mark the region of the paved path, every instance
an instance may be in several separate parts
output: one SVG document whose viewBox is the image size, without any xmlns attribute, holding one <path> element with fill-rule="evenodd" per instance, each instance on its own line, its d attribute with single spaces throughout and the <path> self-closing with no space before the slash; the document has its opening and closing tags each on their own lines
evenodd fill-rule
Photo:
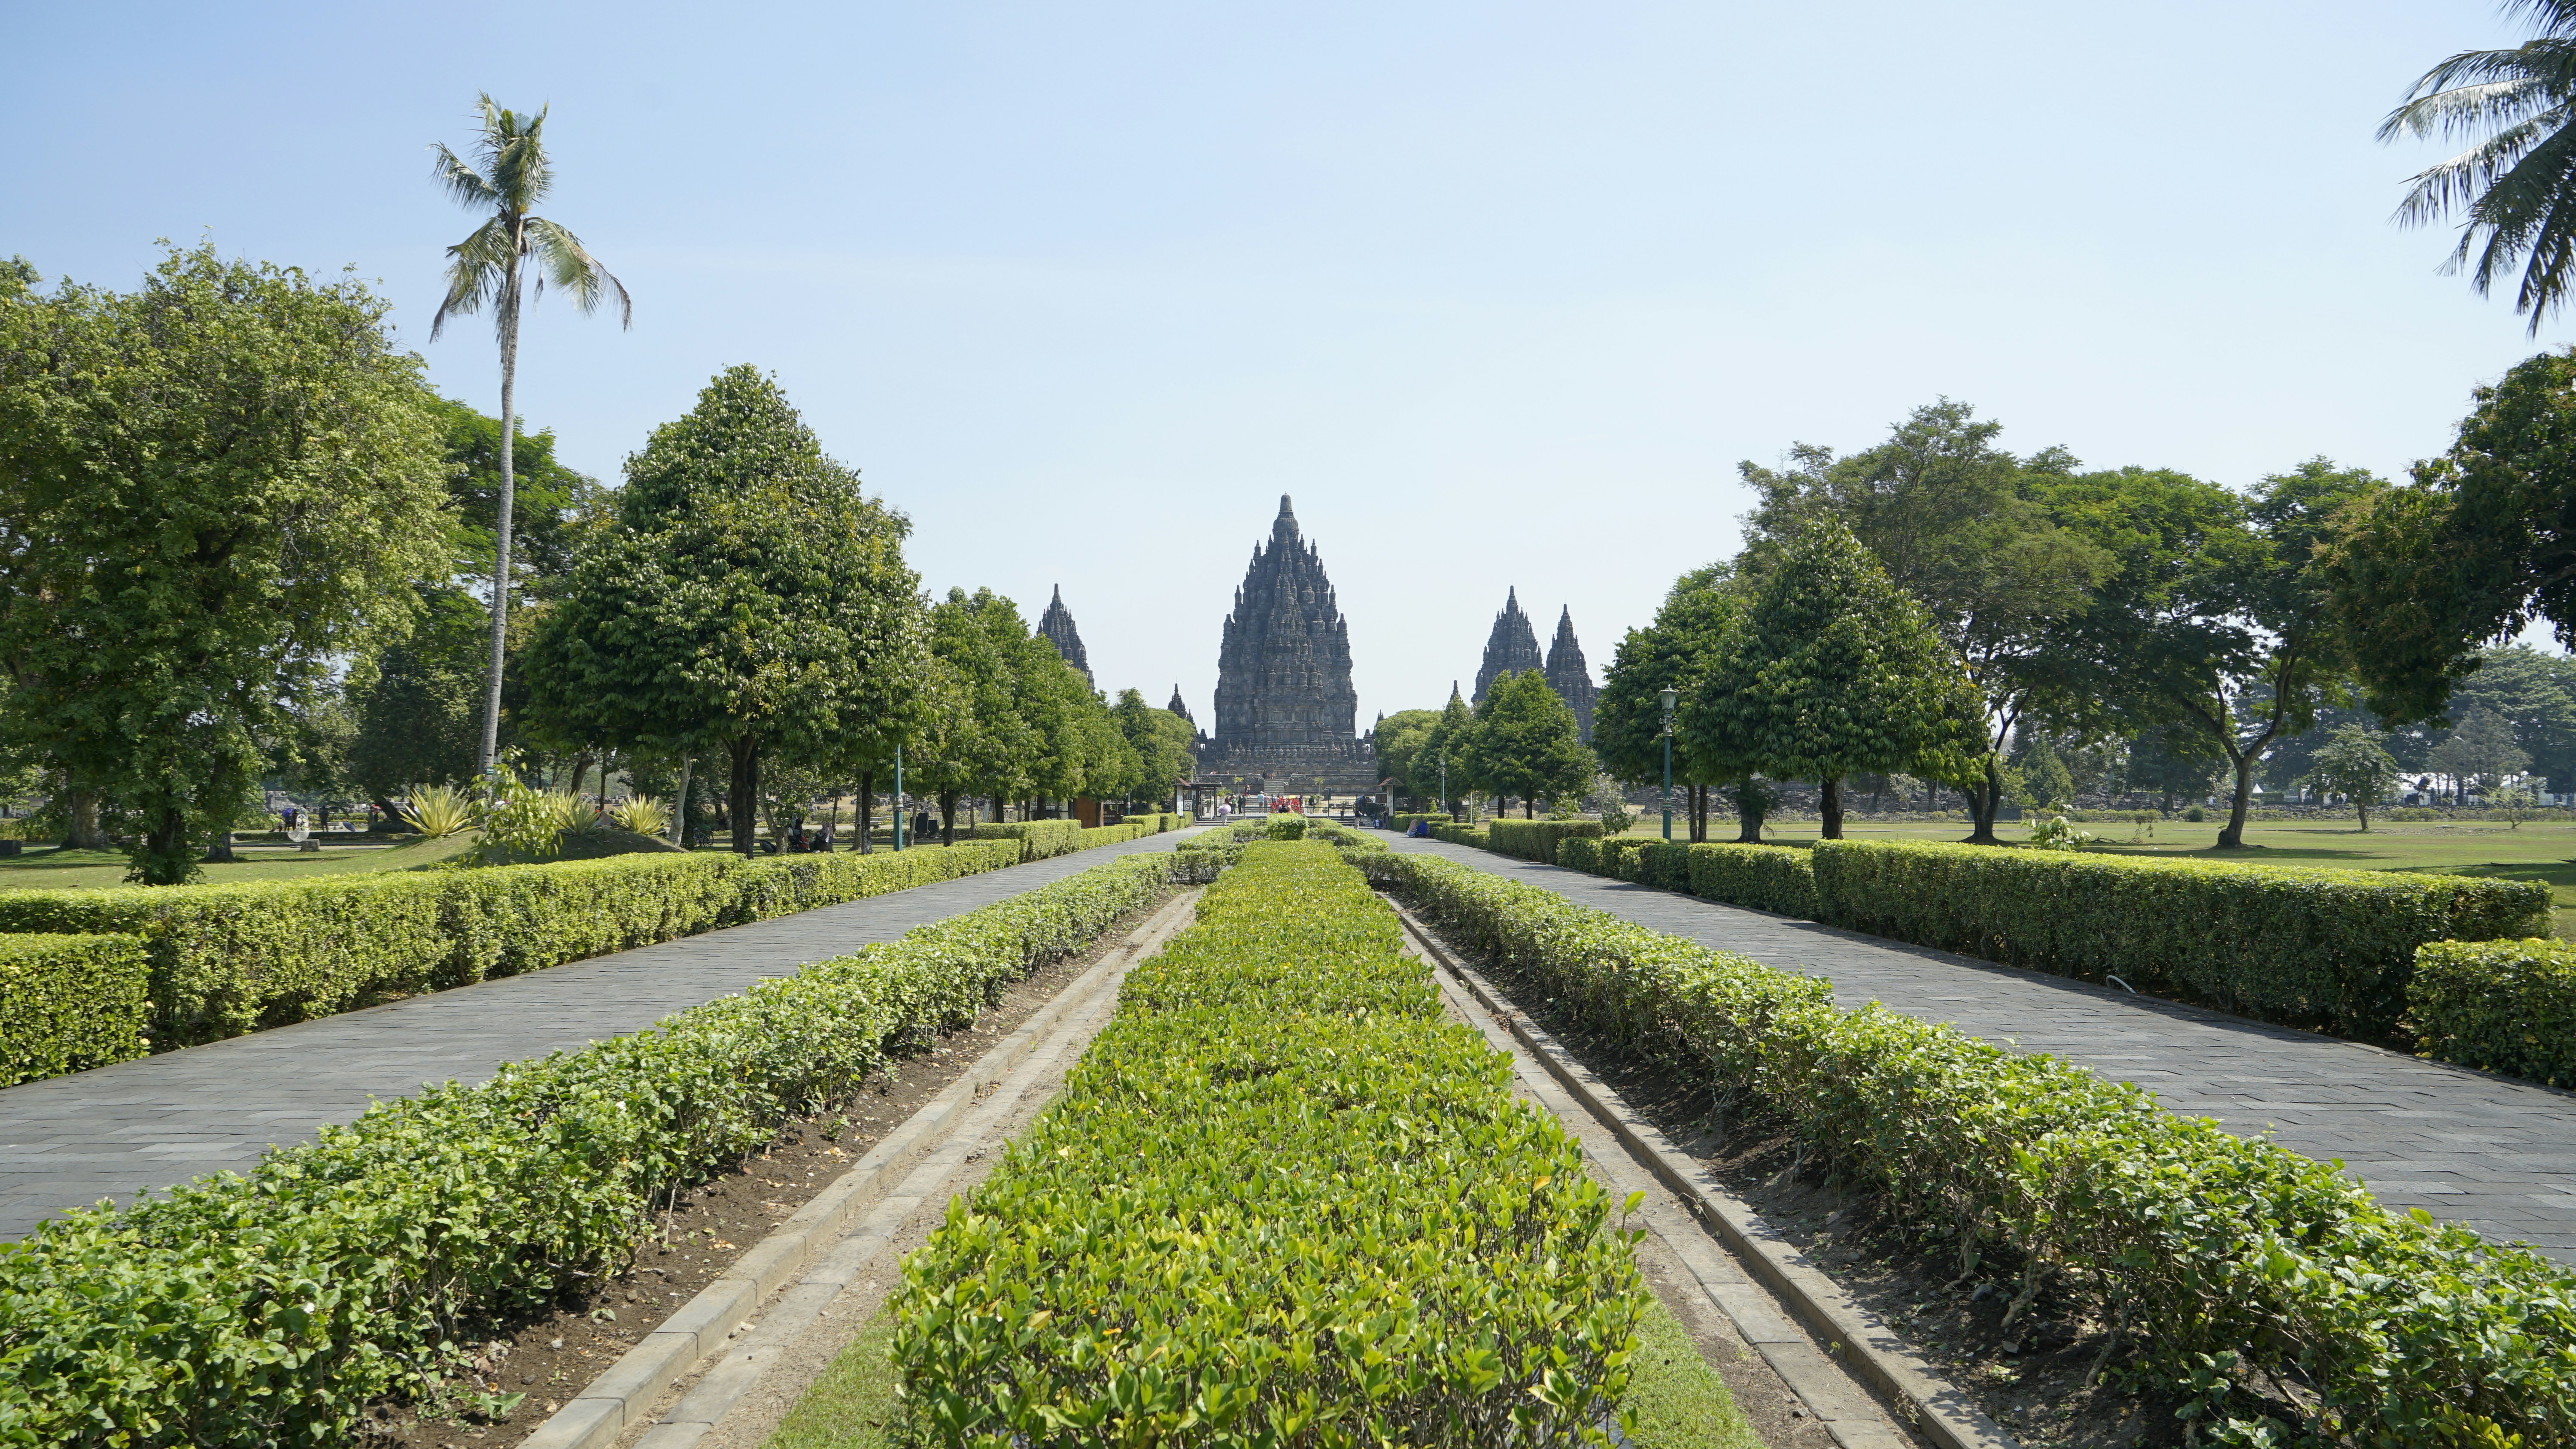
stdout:
<svg viewBox="0 0 2576 1449">
<path fill-rule="evenodd" d="M 1118 855 L 1170 849 L 1180 833 L 1164 834 L 649 946 L 0 1091 L 0 1238 L 17 1238 L 57 1211 L 254 1163 L 269 1144 L 301 1140 L 322 1125 L 350 1122 L 375 1098 L 408 1095 L 428 1082 L 488 1080 L 501 1065 L 646 1027 L 673 1012 L 742 990 L 754 982 L 1070 876 Z"/>
<path fill-rule="evenodd" d="M 2561 1261 L 2576 1263 L 2576 1095 L 2192 1007 L 2040 974 L 1445 843 L 1388 837 L 1394 849 L 1431 853 L 1545 888 L 1640 924 L 1787 969 L 1830 977 L 1838 1003 L 1849 1008 L 1873 1001 L 1992 1040 L 2053 1054 L 2149 1089 L 2172 1111 L 2210 1117 L 2239 1134 L 2270 1133 L 2283 1145 L 2318 1159 L 2340 1159 L 2385 1202 L 2467 1222 L 2490 1236 L 2525 1242 Z"/>
</svg>

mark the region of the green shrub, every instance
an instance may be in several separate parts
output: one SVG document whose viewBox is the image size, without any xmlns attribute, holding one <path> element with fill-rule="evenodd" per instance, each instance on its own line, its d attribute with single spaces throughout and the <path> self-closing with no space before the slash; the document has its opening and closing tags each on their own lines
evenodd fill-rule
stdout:
<svg viewBox="0 0 2576 1449">
<path fill-rule="evenodd" d="M 2198 805 L 2194 805 L 2186 808 L 2183 812 L 2182 819 L 2187 822 L 2196 823 L 2205 822 L 2206 816 L 2204 808 Z"/>
<path fill-rule="evenodd" d="M 1521 820 L 1495 819 L 1488 828 L 1488 848 L 1500 853 L 1546 864 L 1555 864 L 1559 842 L 1576 838 L 1599 839 L 1603 833 L 1599 822 L 1576 820 Z"/>
<path fill-rule="evenodd" d="M 728 854 L 645 854 L 550 864 L 185 887 L 0 891 L 0 933 L 139 934 L 149 959 L 153 1042 L 158 1049 L 189 1045 L 332 1014 L 390 997 L 442 989 L 1006 866 L 1016 853 L 1006 842 L 872 854 L 791 855 L 748 860 Z"/>
<path fill-rule="evenodd" d="M 1822 917 L 1839 926 L 2042 971 L 2098 979 L 2116 973 L 2135 989 L 2197 1000 L 2238 1014 L 2376 1040 L 2396 1032 L 2417 946 L 2445 939 L 2479 940 L 2534 934 L 2550 920 L 2551 896 L 2545 884 L 2398 872 L 2355 871 L 1909 843 L 1825 841 L 1812 849 Z"/>
<path fill-rule="evenodd" d="M 1197 923 L 1126 978 L 1116 1015 L 1030 1131 L 904 1266 L 891 1351 L 903 1379 L 901 1426 L 917 1443 L 1033 1446 L 1596 1443 L 1623 1390 L 1647 1291 L 1574 1138 L 1513 1095 L 1511 1063 L 1469 1028 L 1444 1023 L 1426 964 L 1405 954 L 1396 917 L 1327 846 L 1313 841 L 1253 844 L 1202 900 Z"/>
<path fill-rule="evenodd" d="M 1432 828 L 1432 837 L 1443 842 L 1488 849 L 1488 830 L 1463 822 L 1452 822 L 1445 824 L 1435 824 Z"/>
<path fill-rule="evenodd" d="M 1687 893 L 1690 885 L 1690 844 L 1679 840 L 1668 842 L 1657 839 L 1647 842 L 1635 851 L 1635 871 L 1631 879 L 1654 888 Z"/>
<path fill-rule="evenodd" d="M 504 1069 L 490 1082 L 375 1103 L 357 1122 L 266 1156 L 247 1178 L 221 1173 L 124 1212 L 97 1208 L 53 1219 L 0 1257 L 8 1373 L 0 1376 L 0 1443 L 157 1446 L 353 1443 L 359 1412 L 380 1393 L 424 1393 L 471 1349 L 453 1340 L 461 1324 L 508 1312 L 543 1311 L 627 1264 L 669 1193 L 760 1147 L 787 1121 L 846 1099 L 886 1058 L 937 1027 L 969 1023 L 1001 987 L 1041 963 L 1083 950 L 1106 926 L 1166 893 L 1166 854 L 1126 858 L 667 1018 L 657 1027 Z"/>
<path fill-rule="evenodd" d="M 1266 838 L 1277 841 L 1290 841 L 1302 839 L 1306 833 L 1309 821 L 1301 817 L 1289 816 L 1274 818 L 1267 822 Z"/>
<path fill-rule="evenodd" d="M 2336 1167 L 2157 1108 L 2150 1094 L 2048 1056 L 2022 1055 L 1872 1006 L 1848 1014 L 1831 1008 L 1824 983 L 1654 933 L 1531 886 L 1421 855 L 1389 852 L 1364 863 L 1369 875 L 1418 903 L 1468 947 L 1528 973 L 1587 1025 L 1704 1084 L 1721 1105 L 1756 1100 L 1791 1121 L 1807 1145 L 1885 1190 L 1890 1206 L 1929 1238 L 1954 1241 L 1965 1273 L 2002 1250 L 2018 1261 L 2026 1288 L 2050 1280 L 2119 1330 L 2143 1355 L 2143 1375 L 2180 1399 L 2192 1419 L 2238 1443 L 2291 1443 L 2297 1431 L 2227 1420 L 2247 1414 L 2238 1373 L 2257 1371 L 2291 1385 L 2316 1443 L 2392 1446 L 2566 1444 L 2576 1420 L 2576 1275 L 2527 1251 L 2488 1243 L 2464 1226 L 2389 1212 Z M 1827 881 L 1831 844 L 1815 852 L 1819 886 Z"/>
<path fill-rule="evenodd" d="M 1391 829 L 1400 832 L 1409 832 L 1414 823 L 1427 821 L 1434 825 L 1448 824 L 1453 820 L 1449 813 L 1409 812 L 1392 812 L 1386 818 Z"/>
<path fill-rule="evenodd" d="M 1820 911 L 1811 851 L 1802 848 L 1734 843 L 1700 843 L 1687 849 L 1688 892 L 1712 901 L 1805 919 L 1817 919 Z"/>
<path fill-rule="evenodd" d="M 1047 820 L 1030 822 L 982 823 L 969 828 L 970 840 L 1014 840 L 1020 844 L 1022 861 L 1033 861 L 1142 837 L 1157 832 L 1151 826 L 1135 822 L 1087 829 L 1076 820 Z"/>
<path fill-rule="evenodd" d="M 2551 937 L 2510 940 L 2429 942 L 2417 949 L 2408 990 L 2408 1021 L 2422 1054 L 2461 1065 L 2507 1073 L 2558 1087 L 2576 1087 L 2576 944 Z"/>
<path fill-rule="evenodd" d="M 140 1057 L 148 1053 L 148 970 L 142 938 L 128 934 L 82 935 L 0 935 L 0 1087 Z"/>
</svg>

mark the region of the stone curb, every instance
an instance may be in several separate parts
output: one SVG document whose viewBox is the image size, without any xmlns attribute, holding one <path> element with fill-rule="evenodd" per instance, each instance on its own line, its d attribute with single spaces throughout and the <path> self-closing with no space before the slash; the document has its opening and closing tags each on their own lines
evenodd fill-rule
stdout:
<svg viewBox="0 0 2576 1449">
<path fill-rule="evenodd" d="M 1688 1252 L 1683 1260 L 1742 1335 L 1847 1449 L 1875 1449 L 1888 1441 L 1883 1419 L 1871 1412 L 1867 1425 L 1857 1420 L 1836 1363 L 1890 1398 L 1909 1424 L 1941 1449 L 2020 1449 L 2015 1440 L 1874 1315 L 1814 1266 L 1742 1200 L 1724 1189 L 1480 975 L 1462 962 L 1407 908 L 1397 905 L 1398 915 L 1428 955 L 1504 1026 L 1572 1097 L 1620 1138 L 1635 1158 L 1671 1189 L 1793 1314 L 1839 1351 L 1829 1360 L 1779 1319 L 1773 1305 L 1741 1283 L 1713 1282 Z"/>
<path fill-rule="evenodd" d="M 1167 937 L 1196 901 L 1197 890 L 1183 892 L 1130 934 L 1122 948 L 1071 983 L 949 1086 L 736 1262 L 724 1277 L 709 1285 L 590 1383 L 523 1441 L 520 1449 L 604 1449 L 644 1417 L 674 1383 L 750 1327 L 746 1321 L 775 1291 L 793 1281 L 818 1253 L 860 1241 L 880 1246 L 919 1203 L 916 1199 L 875 1200 L 889 1170 L 947 1131 L 991 1089 L 1019 1070 L 1044 1035 L 1093 1000 L 1150 946 Z M 898 1201 L 903 1210 L 879 1231 L 843 1238 L 853 1218 L 870 1205 L 889 1210 Z M 755 1373 L 734 1386 L 733 1398 L 750 1389 Z M 852 1272 L 864 1254 L 843 1269 Z"/>
</svg>

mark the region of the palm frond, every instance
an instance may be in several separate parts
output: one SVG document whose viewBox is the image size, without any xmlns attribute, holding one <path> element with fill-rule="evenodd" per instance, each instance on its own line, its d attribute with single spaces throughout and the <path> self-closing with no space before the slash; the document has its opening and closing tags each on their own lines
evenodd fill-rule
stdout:
<svg viewBox="0 0 2576 1449">
<path fill-rule="evenodd" d="M 583 313 L 593 312 L 604 295 L 613 292 L 618 302 L 622 324 L 631 328 L 632 300 L 620 281 L 587 252 L 580 240 L 561 225 L 533 216 L 527 223 L 530 251 L 539 264 L 540 277 L 571 293 Z"/>
<path fill-rule="evenodd" d="M 2541 34 L 2551 36 L 2576 35 L 2576 0 L 2507 0 L 2503 8 L 2507 16 L 2529 16 Z"/>
<path fill-rule="evenodd" d="M 461 242 L 448 248 L 447 287 L 445 298 L 432 320 L 431 337 L 437 339 L 449 315 L 471 315 L 502 294 L 510 275 L 512 242 L 505 217 L 496 214 Z"/>
<path fill-rule="evenodd" d="M 433 179 L 460 205 L 477 208 L 495 205 L 499 199 L 490 181 L 457 156 L 444 143 L 433 143 Z"/>
<path fill-rule="evenodd" d="M 2395 216 L 2397 224 L 2410 226 L 2428 223 L 2457 208 L 2472 208 L 2487 189 L 2501 183 L 2524 156 L 2566 125 L 2569 113 L 2564 108 L 2516 125 L 2461 153 L 2424 170 L 2408 180 L 2409 191 Z"/>
<path fill-rule="evenodd" d="M 2514 124 L 2559 103 L 2567 92 L 2529 77 L 2458 86 L 2414 98 L 2391 113 L 2383 122 L 2376 137 L 2385 143 L 2409 135 L 2418 138 L 2455 135 L 2498 125 Z"/>
</svg>

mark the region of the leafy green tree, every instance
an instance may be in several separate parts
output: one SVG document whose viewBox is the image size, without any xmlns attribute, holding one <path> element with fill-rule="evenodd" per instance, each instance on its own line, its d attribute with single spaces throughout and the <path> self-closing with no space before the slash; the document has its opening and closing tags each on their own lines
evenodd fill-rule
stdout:
<svg viewBox="0 0 2576 1449">
<path fill-rule="evenodd" d="M 2571 184 L 2570 97 L 2576 97 L 2576 4 L 2568 0 L 2515 0 L 2506 8 L 2529 13 L 2539 32 L 2521 46 L 2456 53 L 2419 77 L 2403 104 L 2381 123 L 2379 139 L 2480 136 L 2479 143 L 2411 177 L 2396 219 L 2403 225 L 2422 225 L 2457 214 L 2465 217 L 2461 238 L 2444 270 L 2467 269 L 2479 296 L 2526 258 L 2516 299 L 2517 311 L 2529 315 L 2532 334 L 2566 298 L 2571 260 L 2576 260 L 2576 184 Z"/>
<path fill-rule="evenodd" d="M 584 720 L 615 746 L 683 752 L 718 746 L 726 753 L 735 849 L 750 853 L 763 754 L 827 769 L 887 755 L 910 722 L 927 644 L 917 581 L 901 555 L 909 520 L 863 493 L 856 472 L 828 457 L 775 383 L 747 365 L 717 375 L 688 415 L 660 427 L 629 461 L 616 524 L 585 537 L 566 588 L 528 648 L 531 706 L 560 719 Z"/>
<path fill-rule="evenodd" d="M 411 583 L 440 569 L 443 493 L 436 433 L 415 357 L 395 350 L 382 325 L 386 305 L 353 279 L 317 284 L 298 271 L 221 258 L 206 247 L 170 252 L 136 292 L 121 295 L 68 284 L 39 297 L 25 269 L 0 269 L 0 663 L 11 683 L 2 730 L 137 815 L 130 878 L 159 885 L 193 878 L 198 850 L 230 828 L 267 768 L 264 744 L 288 733 L 294 708 L 326 683 L 337 660 L 364 654 L 415 606 Z"/>
<path fill-rule="evenodd" d="M 1473 771 L 1476 718 L 1454 680 L 1452 695 L 1415 754 L 1408 783 L 1416 797 L 1439 799 L 1441 811 L 1457 816 L 1459 799 L 1483 787 Z"/>
<path fill-rule="evenodd" d="M 1471 746 L 1471 772 L 1484 789 L 1523 800 L 1525 817 L 1535 818 L 1535 802 L 1539 797 L 1579 796 L 1591 779 L 1595 762 L 1583 744 L 1573 712 L 1545 681 L 1538 670 L 1504 674 L 1490 689 L 1477 711 Z"/>
<path fill-rule="evenodd" d="M 1374 746 L 1377 771 L 1381 779 L 1391 781 L 1390 792 L 1402 792 L 1418 800 L 1429 799 L 1435 792 L 1418 792 L 1412 784 L 1416 764 L 1423 746 L 1441 717 L 1441 711 L 1425 709 L 1399 710 L 1378 721 L 1374 729 Z"/>
<path fill-rule="evenodd" d="M 1191 778 L 1196 765 L 1192 747 L 1196 734 L 1188 724 L 1169 710 L 1148 704 L 1138 690 L 1122 689 L 1113 710 L 1120 733 L 1137 758 L 1139 769 L 1135 780 L 1123 794 L 1126 800 L 1149 799 L 1160 809 L 1170 804 L 1177 786 Z"/>
<path fill-rule="evenodd" d="M 2061 449 L 2047 449 L 2024 461 L 1995 445 L 2002 425 L 1975 417 L 1973 407 L 1945 398 L 1917 409 L 1878 447 L 1837 460 L 1829 449 L 1800 444 L 1785 471 L 1744 463 L 1739 470 L 1764 500 L 1747 522 L 1746 571 L 1759 575 L 1789 539 L 1819 517 L 1839 518 L 1878 559 L 1896 586 L 1923 604 L 1945 641 L 1956 651 L 1983 703 L 1984 769 L 1966 784 L 1974 842 L 1993 843 L 2004 750 L 2019 728 L 2039 717 L 2074 725 L 2098 714 L 2098 670 L 2081 632 L 2062 627 L 2117 565 L 2113 552 L 2061 521 L 2052 505 L 2055 487 L 2073 474 L 2074 460 Z"/>
<path fill-rule="evenodd" d="M 1731 633 L 1709 678 L 1683 708 L 1681 731 L 1714 757 L 1750 758 L 1775 777 L 1816 779 L 1822 787 L 1822 837 L 1841 838 L 1843 777 L 1857 770 L 1900 770 L 1954 781 L 1966 776 L 1983 745 L 1982 700 L 1924 607 L 1895 586 L 1872 553 L 1837 519 L 1828 515 L 1788 541 L 1756 586 L 1741 627 Z"/>
<path fill-rule="evenodd" d="M 549 282 L 569 294 L 586 315 L 613 292 L 624 324 L 631 326 L 631 300 L 622 284 L 590 255 L 577 237 L 559 224 L 531 213 L 551 189 L 553 175 L 542 137 L 547 107 L 531 115 L 501 109 L 485 93 L 478 98 L 480 134 L 473 147 L 476 164 L 470 164 L 442 143 L 434 144 L 433 178 L 459 205 L 491 215 L 464 240 L 448 248 L 447 291 L 430 329 L 434 341 L 451 315 L 472 315 L 488 305 L 493 309 L 501 361 L 500 419 L 515 422 L 515 386 L 521 316 L 530 268 L 536 271 L 535 295 Z M 498 748 L 512 560 L 516 428 L 499 426 L 490 627 L 489 673 L 477 771 L 489 766 Z"/>
<path fill-rule="evenodd" d="M 2382 486 L 2372 475 L 2316 458 L 2291 472 L 2266 477 L 2251 491 L 2233 528 L 2212 528 L 2193 554 L 2177 563 L 2179 577 L 2132 622 L 2122 689 L 2136 718 L 2195 730 L 2225 760 L 2234 778 L 2230 815 L 2216 842 L 2221 849 L 2240 848 L 2257 768 L 2274 745 L 2308 730 L 2322 707 L 2344 700 L 2350 638 L 2332 604 L 2330 568 L 2319 554 L 2338 535 L 2344 511 Z"/>
<path fill-rule="evenodd" d="M 2389 796 L 2399 776 L 2399 767 L 2372 730 L 2358 724 L 2339 727 L 2329 740 L 2314 753 L 2311 767 L 2300 783 L 2325 795 L 2344 795 L 2356 805 L 2360 832 L 2368 832 L 2368 808 Z"/>
<path fill-rule="evenodd" d="M 2432 720 L 2443 714 L 2452 693 L 2482 666 L 2479 645 L 2510 637 L 2540 618 L 2555 623 L 2562 640 L 2576 638 L 2576 531 L 2565 526 L 2576 508 L 2576 348 L 2533 356 L 2473 393 L 2474 406 L 2443 456 L 2416 464 L 2410 485 L 2376 491 L 2359 499 L 2328 553 L 2326 571 L 2370 706 L 2392 724 Z"/>
<path fill-rule="evenodd" d="M 2520 773 L 2529 767 L 2529 755 L 2517 744 L 2511 724 L 2496 712 L 2483 706 L 2471 706 L 2447 738 L 2433 750 L 2428 762 L 2434 770 L 2454 777 L 2462 794 L 2473 788 L 2482 788 L 2499 783 L 2504 776 Z"/>
<path fill-rule="evenodd" d="M 2043 808 L 2064 809 L 2073 803 L 2076 793 L 2074 777 L 2043 731 L 2033 735 L 2030 746 L 2016 763 L 2020 770 L 2033 803 Z"/>
<path fill-rule="evenodd" d="M 1596 703 L 1592 747 L 1611 777 L 1628 783 L 1660 787 L 1663 780 L 1664 747 L 1661 691 L 1670 686 L 1685 701 L 1702 693 L 1730 635 L 1741 623 L 1743 607 L 1724 567 L 1708 567 L 1686 574 L 1669 590 L 1653 621 L 1644 629 L 1630 630 L 1616 649 Z M 1731 742 L 1713 737 L 1696 739 L 1676 734 L 1673 743 L 1673 779 L 1686 789 L 1690 841 L 1707 838 L 1707 796 L 1713 786 L 1747 779 L 1756 767 Z M 1753 839 L 1757 839 L 1764 796 L 1738 798 L 1739 820 L 1751 806 Z"/>
<path fill-rule="evenodd" d="M 959 763 L 959 789 L 993 798 L 996 808 L 1029 789 L 1032 765 L 1042 746 L 1039 734 L 1019 712 L 1017 669 L 1031 658 L 1026 646 L 1031 633 L 1012 601 L 983 588 L 970 595 L 953 587 L 945 600 L 931 609 L 931 650 L 954 671 L 965 707 L 951 716 L 949 752 Z"/>
</svg>

